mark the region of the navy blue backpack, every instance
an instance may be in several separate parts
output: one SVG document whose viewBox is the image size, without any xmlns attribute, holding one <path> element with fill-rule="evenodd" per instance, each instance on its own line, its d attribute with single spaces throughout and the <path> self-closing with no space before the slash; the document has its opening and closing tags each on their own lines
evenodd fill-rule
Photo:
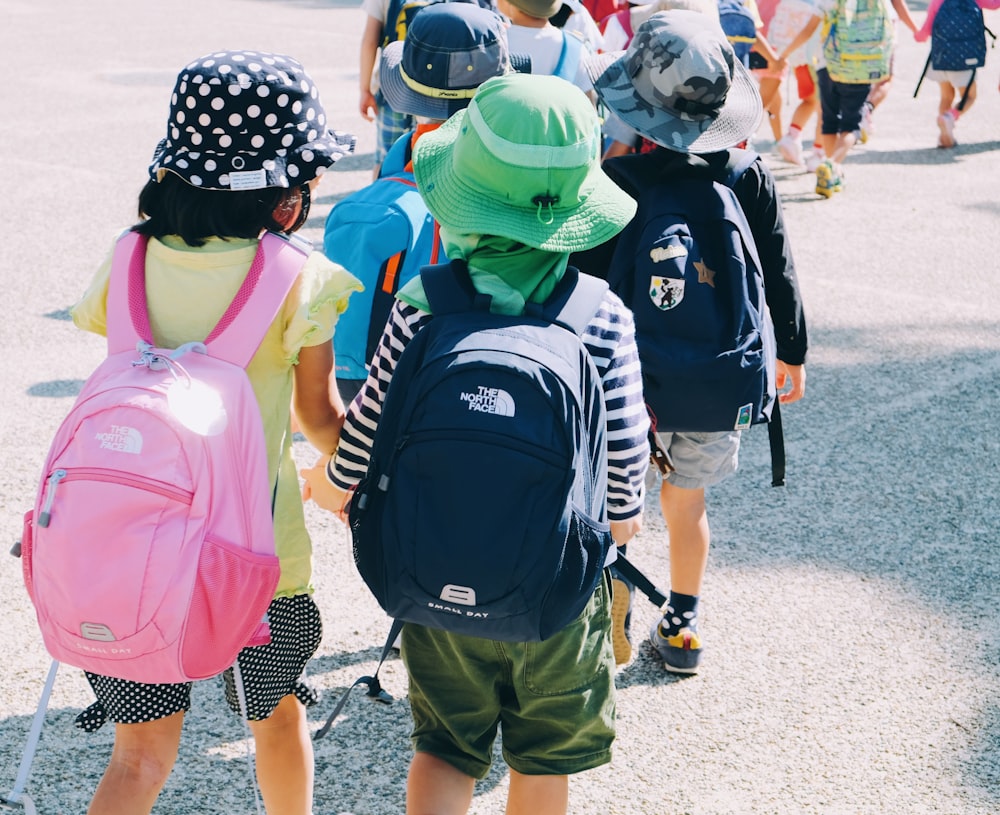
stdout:
<svg viewBox="0 0 1000 815">
<path fill-rule="evenodd" d="M 608 284 L 568 269 L 545 304 L 530 304 L 523 316 L 491 314 L 488 296 L 476 292 L 463 262 L 424 267 L 421 277 L 433 316 L 407 345 L 397 364 L 380 415 L 367 474 L 358 486 L 348 511 L 357 568 L 383 609 L 395 619 L 477 637 L 516 642 L 540 641 L 559 631 L 579 615 L 598 584 L 612 541 L 606 517 L 606 413 L 599 374 L 580 336 L 602 302 Z"/>
<path fill-rule="evenodd" d="M 762 270 L 749 224 L 731 187 L 757 158 L 753 151 L 731 150 L 724 183 L 703 177 L 670 177 L 668 181 L 650 184 L 648 177 L 632 177 L 630 157 L 614 160 L 613 173 L 638 198 L 638 212 L 618 240 L 608 274 L 608 282 L 634 313 L 645 398 L 659 431 L 719 431 L 748 428 L 753 424 L 768 422 L 776 403 L 776 342 L 765 299 Z"/>
<path fill-rule="evenodd" d="M 937 70 L 961 71 L 985 66 L 986 53 L 986 31 L 982 10 L 974 0 L 944 0 L 938 10 L 932 24 L 930 65 Z"/>
</svg>

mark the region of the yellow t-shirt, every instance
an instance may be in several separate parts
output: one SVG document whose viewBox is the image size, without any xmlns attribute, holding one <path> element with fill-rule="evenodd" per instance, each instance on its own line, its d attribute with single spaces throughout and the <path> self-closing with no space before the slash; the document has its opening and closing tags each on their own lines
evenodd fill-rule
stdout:
<svg viewBox="0 0 1000 815">
<path fill-rule="evenodd" d="M 291 453 L 290 409 L 293 377 L 292 366 L 297 363 L 300 348 L 330 342 L 338 317 L 346 309 L 350 293 L 364 289 L 355 277 L 316 251 L 309 256 L 281 311 L 274 320 L 247 369 L 261 412 L 266 438 L 270 479 L 277 479 L 274 521 L 277 553 L 282 567 L 276 597 L 311 592 L 311 543 L 305 524 L 297 472 Z M 149 239 L 146 260 L 146 283 L 150 325 L 158 347 L 173 348 L 186 342 L 202 340 L 211 332 L 241 286 L 257 249 L 257 239 L 210 239 L 204 247 L 192 248 L 173 235 L 160 240 Z M 106 305 L 111 264 L 110 252 L 82 298 L 71 310 L 74 323 L 82 329 L 106 336 Z"/>
</svg>

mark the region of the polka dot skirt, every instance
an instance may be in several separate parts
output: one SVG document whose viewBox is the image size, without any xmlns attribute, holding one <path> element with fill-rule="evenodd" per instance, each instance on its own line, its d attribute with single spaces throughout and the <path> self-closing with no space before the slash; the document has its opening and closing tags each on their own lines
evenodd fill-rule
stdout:
<svg viewBox="0 0 1000 815">
<path fill-rule="evenodd" d="M 318 702 L 318 692 L 304 680 L 304 669 L 318 647 L 322 636 L 322 625 L 318 609 L 309 594 L 292 597 L 280 597 L 273 600 L 268 610 L 272 641 L 266 645 L 243 649 L 237 657 L 244 684 L 248 711 L 250 720 L 267 719 L 284 696 L 292 694 L 308 707 Z M 108 720 L 120 723 L 137 723 L 151 721 L 190 709 L 191 683 L 169 684 L 144 684 L 87 672 L 86 676 L 99 700 L 76 717 L 76 726 L 88 732 L 96 731 Z M 227 703 L 234 712 L 241 713 L 232 670 L 223 673 Z"/>
</svg>

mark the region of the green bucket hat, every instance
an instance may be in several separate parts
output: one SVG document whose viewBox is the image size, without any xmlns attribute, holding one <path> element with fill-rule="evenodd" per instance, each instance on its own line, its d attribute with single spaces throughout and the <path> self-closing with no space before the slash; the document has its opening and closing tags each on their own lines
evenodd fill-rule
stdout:
<svg viewBox="0 0 1000 815">
<path fill-rule="evenodd" d="M 600 166 L 601 136 L 597 113 L 585 94 L 569 82 L 553 76 L 513 74 L 489 79 L 481 85 L 469 106 L 417 140 L 412 163 L 418 188 L 431 214 L 443 225 L 458 232 L 505 237 L 535 248 L 556 252 L 571 252 L 593 248 L 617 234 L 634 217 L 636 202 L 603 173 Z"/>
</svg>

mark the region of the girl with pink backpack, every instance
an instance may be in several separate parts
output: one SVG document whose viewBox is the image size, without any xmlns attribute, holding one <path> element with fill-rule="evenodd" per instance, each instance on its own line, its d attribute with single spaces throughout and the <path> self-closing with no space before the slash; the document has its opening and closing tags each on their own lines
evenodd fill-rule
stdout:
<svg viewBox="0 0 1000 815">
<path fill-rule="evenodd" d="M 224 323 L 255 273 L 269 275 L 251 262 L 280 236 L 295 232 L 307 221 L 311 192 L 330 165 L 354 149 L 355 137 L 330 129 L 313 82 L 300 63 L 288 56 L 246 51 L 213 52 L 190 63 L 179 73 L 171 100 L 166 136 L 156 149 L 138 205 L 141 221 L 129 230 L 142 238 L 136 257 L 143 261 L 150 341 L 155 348 L 176 348 L 205 340 Z M 235 668 L 224 672 L 226 700 L 234 711 L 246 717 L 255 742 L 257 781 L 269 815 L 308 815 L 313 809 L 313 756 L 305 709 L 317 696 L 304 680 L 304 669 L 322 639 L 320 614 L 311 597 L 311 545 L 305 523 L 291 448 L 290 411 L 293 404 L 301 432 L 320 453 L 330 455 L 337 447 L 345 408 L 328 383 L 333 368 L 332 333 L 351 293 L 362 288 L 352 275 L 317 252 L 304 251 L 295 258 L 300 268 L 245 369 L 262 417 L 270 514 L 280 572 L 267 615 L 271 642 L 239 650 Z M 115 723 L 115 743 L 108 767 L 97 789 L 88 813 L 150 812 L 176 760 L 184 715 L 190 707 L 191 681 L 143 682 L 87 671 L 87 677 L 99 701 L 78 717 L 78 726 L 92 731 L 109 719 Z M 114 251 L 102 265 L 72 315 L 77 327 L 103 334 L 117 321 L 109 311 L 118 300 L 108 297 Z"/>
</svg>

